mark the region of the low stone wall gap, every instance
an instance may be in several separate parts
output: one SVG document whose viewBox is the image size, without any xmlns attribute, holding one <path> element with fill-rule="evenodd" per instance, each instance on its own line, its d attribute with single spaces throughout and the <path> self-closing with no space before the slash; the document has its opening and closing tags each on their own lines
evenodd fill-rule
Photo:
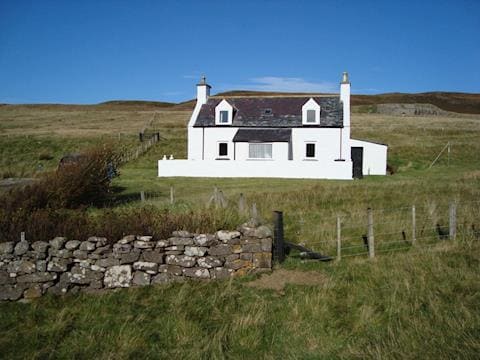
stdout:
<svg viewBox="0 0 480 360">
<path fill-rule="evenodd" d="M 32 243 L 25 241 L 0 243 L 0 300 L 15 300 L 36 298 L 48 293 L 60 295 L 82 291 L 96 293 L 110 289 L 182 281 L 187 278 L 196 279 L 224 279 L 238 275 L 271 270 L 272 264 L 272 232 L 268 226 L 245 223 L 233 231 L 222 230 L 212 234 L 193 234 L 186 231 L 175 231 L 170 238 L 162 240 L 153 240 L 152 236 L 127 235 L 112 245 L 104 237 L 90 237 L 87 241 L 69 240 L 64 237 L 56 237 L 48 242 L 38 241 Z"/>
</svg>

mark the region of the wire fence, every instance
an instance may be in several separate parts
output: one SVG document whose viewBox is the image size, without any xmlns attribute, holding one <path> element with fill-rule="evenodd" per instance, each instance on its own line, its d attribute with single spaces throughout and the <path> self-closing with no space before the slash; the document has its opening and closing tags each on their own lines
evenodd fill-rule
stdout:
<svg viewBox="0 0 480 360">
<path fill-rule="evenodd" d="M 151 147 L 161 140 L 160 132 L 158 130 L 156 125 L 157 117 L 156 111 L 152 116 L 152 117 L 139 132 L 139 138 L 140 144 L 132 148 L 128 148 L 124 149 L 120 156 L 120 163 L 124 164 L 130 161 L 138 159 L 142 155 L 146 153 Z"/>
<path fill-rule="evenodd" d="M 419 206 L 412 205 L 403 207 L 379 209 L 366 209 L 363 214 L 341 215 L 323 218 L 321 222 L 313 226 L 305 226 L 306 221 L 302 219 L 289 223 L 285 230 L 286 238 L 294 239 L 304 247 L 323 256 L 340 259 L 344 257 L 363 256 L 375 257 L 375 253 L 385 253 L 399 251 L 407 251 L 415 247 L 431 246 L 446 241 L 454 241 L 458 238 L 468 238 L 480 240 L 480 201 L 473 200 L 465 202 L 453 201 L 449 203 L 437 204 L 433 202 Z"/>
</svg>

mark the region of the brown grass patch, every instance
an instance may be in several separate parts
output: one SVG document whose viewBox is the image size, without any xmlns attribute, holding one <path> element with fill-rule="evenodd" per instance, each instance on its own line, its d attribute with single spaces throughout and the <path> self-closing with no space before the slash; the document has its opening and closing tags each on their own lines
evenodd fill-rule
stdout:
<svg viewBox="0 0 480 360">
<path fill-rule="evenodd" d="M 328 278 L 323 274 L 313 271 L 308 271 L 292 270 L 280 269 L 274 271 L 270 274 L 264 274 L 259 278 L 246 284 L 247 286 L 262 289 L 269 289 L 278 291 L 282 291 L 287 284 L 310 286 L 323 286 L 328 282 Z"/>
</svg>

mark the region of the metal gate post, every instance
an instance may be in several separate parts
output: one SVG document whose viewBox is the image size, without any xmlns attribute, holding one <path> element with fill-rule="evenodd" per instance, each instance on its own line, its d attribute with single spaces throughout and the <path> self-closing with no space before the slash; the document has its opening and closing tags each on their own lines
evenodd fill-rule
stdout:
<svg viewBox="0 0 480 360">
<path fill-rule="evenodd" d="M 273 258 L 274 262 L 282 263 L 285 259 L 284 237 L 283 224 L 283 211 L 273 211 L 274 223 L 274 231 L 273 254 Z"/>
</svg>

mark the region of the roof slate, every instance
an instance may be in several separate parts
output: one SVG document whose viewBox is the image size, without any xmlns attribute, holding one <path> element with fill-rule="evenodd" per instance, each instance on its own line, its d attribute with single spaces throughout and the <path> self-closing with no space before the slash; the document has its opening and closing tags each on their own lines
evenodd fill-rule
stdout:
<svg viewBox="0 0 480 360">
<path fill-rule="evenodd" d="M 289 142 L 291 139 L 291 129 L 283 128 L 271 128 L 267 129 L 238 129 L 233 139 L 233 142 Z"/>
<path fill-rule="evenodd" d="M 303 127 L 343 127 L 343 106 L 338 96 L 318 97 L 315 96 L 311 97 L 308 96 L 304 97 L 261 97 L 209 98 L 206 104 L 202 105 L 194 127 L 215 127 L 215 107 L 224 99 L 233 106 L 234 110 L 232 124 L 226 126 L 239 127 L 271 127 L 280 128 Z M 320 121 L 320 125 L 302 125 L 302 106 L 312 97 L 321 107 Z M 271 109 L 271 114 L 264 114 L 265 109 Z"/>
</svg>

